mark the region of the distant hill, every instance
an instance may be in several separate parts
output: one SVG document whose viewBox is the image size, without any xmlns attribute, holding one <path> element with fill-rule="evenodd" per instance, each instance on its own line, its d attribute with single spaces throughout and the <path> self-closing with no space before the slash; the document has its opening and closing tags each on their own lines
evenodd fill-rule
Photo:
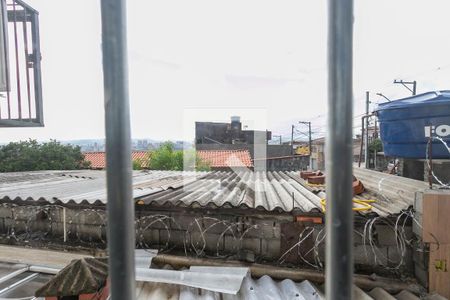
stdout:
<svg viewBox="0 0 450 300">
<path fill-rule="evenodd" d="M 60 141 L 64 144 L 69 144 L 76 145 L 80 146 L 82 151 L 85 152 L 101 151 L 105 151 L 105 139 L 81 139 L 77 140 L 72 140 Z M 152 139 L 146 138 L 141 139 L 132 139 L 132 150 L 149 150 L 158 148 L 164 141 L 160 141 Z M 190 148 L 194 147 L 192 142 L 172 141 L 175 145 L 174 149 L 180 150 L 184 147 Z"/>
</svg>

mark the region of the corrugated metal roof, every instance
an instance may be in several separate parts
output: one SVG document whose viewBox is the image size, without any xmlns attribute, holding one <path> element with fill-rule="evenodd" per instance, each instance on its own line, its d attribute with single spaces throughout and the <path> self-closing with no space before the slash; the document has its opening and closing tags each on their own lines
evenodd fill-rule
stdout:
<svg viewBox="0 0 450 300">
<path fill-rule="evenodd" d="M 276 210 L 289 212 L 294 208 L 304 212 L 321 212 L 321 200 L 326 195 L 318 189 L 310 186 L 300 177 L 299 172 L 253 172 L 249 171 L 235 172 L 228 171 L 202 172 L 156 171 L 134 171 L 133 176 L 134 198 L 145 204 L 159 206 L 200 207 L 218 208 L 222 207 L 229 208 L 233 207 L 259 209 L 270 211 Z M 81 170 L 79 171 L 52 171 L 9 173 L 0 174 L 0 199 L 25 200 L 42 200 L 50 202 L 97 204 L 106 204 L 106 180 L 104 171 Z M 359 212 L 363 214 L 375 213 L 381 216 L 393 215 L 401 212 L 414 204 L 414 192 L 427 189 L 427 184 L 423 182 L 368 170 L 355 168 L 354 173 L 367 188 L 369 192 L 357 197 L 376 199 L 371 210 Z"/>
<path fill-rule="evenodd" d="M 210 164 L 211 167 L 216 168 L 222 168 L 245 167 L 252 167 L 253 165 L 250 154 L 248 150 L 198 150 L 197 154 L 201 160 L 205 161 Z"/>
</svg>

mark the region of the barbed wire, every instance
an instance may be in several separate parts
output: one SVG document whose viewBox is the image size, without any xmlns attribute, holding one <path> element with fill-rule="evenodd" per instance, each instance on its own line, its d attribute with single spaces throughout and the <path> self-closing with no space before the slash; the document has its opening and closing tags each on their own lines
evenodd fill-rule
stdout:
<svg viewBox="0 0 450 300">
<path fill-rule="evenodd" d="M 256 232 L 259 239 L 267 242 L 281 240 L 277 233 L 281 235 L 281 229 L 272 222 L 255 221 L 238 218 L 223 219 L 209 216 L 202 216 L 194 217 L 192 221 L 181 226 L 177 218 L 168 214 L 140 215 L 135 222 L 136 244 L 138 248 L 149 249 L 157 247 L 160 252 L 170 251 L 176 248 L 183 250 L 186 256 L 209 257 L 221 258 L 239 255 L 242 250 L 248 250 L 252 248 L 251 243 L 244 246 L 247 236 Z M 4 219 L 4 226 L 0 233 L 2 238 L 11 239 L 17 242 L 29 242 L 62 241 L 64 234 L 62 219 L 63 209 L 66 216 L 66 235 L 68 244 L 79 244 L 94 247 L 106 247 L 106 229 L 107 223 L 105 210 L 93 208 L 87 208 L 80 210 L 76 210 L 57 205 L 18 205 L 10 203 L 0 203 L 0 217 Z M 409 237 L 406 229 L 408 219 L 421 228 L 420 222 L 415 218 L 413 210 L 405 210 L 397 216 L 395 223 L 389 222 L 380 217 L 374 217 L 366 220 L 362 232 L 355 229 L 354 233 L 361 237 L 367 261 L 370 262 L 369 255 L 373 262 L 390 270 L 397 270 L 406 264 L 405 257 L 409 248 L 415 251 L 424 252 L 428 251 L 413 234 Z M 262 257 L 270 257 L 281 265 L 293 260 L 287 259 L 288 255 L 294 253 L 300 263 L 322 271 L 324 267 L 322 250 L 326 235 L 325 228 L 321 226 L 307 226 L 299 233 L 297 241 L 276 258 L 268 251 L 258 247 L 254 252 Z M 395 246 L 399 259 L 395 260 L 381 251 L 377 237 L 376 225 L 386 226 L 392 230 L 395 238 Z M 304 245 L 312 243 L 311 248 Z M 249 241 L 254 237 L 250 236 Z"/>
</svg>

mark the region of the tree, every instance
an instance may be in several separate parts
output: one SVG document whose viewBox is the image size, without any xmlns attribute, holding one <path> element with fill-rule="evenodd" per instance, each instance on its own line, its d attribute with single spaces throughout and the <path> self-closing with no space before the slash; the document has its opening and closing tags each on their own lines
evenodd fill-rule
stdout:
<svg viewBox="0 0 450 300">
<path fill-rule="evenodd" d="M 192 170 L 205 171 L 210 170 L 209 164 L 201 160 L 196 154 L 195 150 L 188 150 L 184 151 L 180 150 L 174 150 L 174 145 L 170 142 L 164 142 L 158 149 L 151 152 L 149 156 L 150 158 L 149 164 L 149 168 L 153 170 L 175 170 L 179 171 L 186 170 Z"/>
<path fill-rule="evenodd" d="M 381 140 L 378 138 L 376 139 L 374 139 L 369 145 L 369 152 L 372 153 L 376 151 L 377 153 L 383 150 L 383 148 Z"/>
<path fill-rule="evenodd" d="M 84 155 L 82 154 L 79 146 L 67 145 L 63 145 L 55 140 L 51 140 L 50 142 L 40 143 L 31 139 L 27 141 L 12 142 L 4 146 L 0 147 L 0 172 L 30 171 L 41 170 L 68 170 L 85 168 L 89 166 L 89 162 L 84 161 Z"/>
</svg>

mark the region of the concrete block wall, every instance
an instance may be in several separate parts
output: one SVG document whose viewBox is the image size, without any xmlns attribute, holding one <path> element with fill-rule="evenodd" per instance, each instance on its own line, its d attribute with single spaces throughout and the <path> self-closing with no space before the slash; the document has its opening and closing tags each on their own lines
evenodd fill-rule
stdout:
<svg viewBox="0 0 450 300">
<path fill-rule="evenodd" d="M 217 214 L 207 210 L 201 211 L 186 210 L 180 211 L 150 212 L 138 208 L 136 215 L 136 241 L 138 246 L 165 249 L 174 247 L 179 250 L 186 250 L 201 255 L 205 254 L 212 255 L 238 254 L 243 251 L 250 252 L 256 257 L 266 260 L 277 261 L 283 253 L 281 249 L 285 249 L 286 237 L 282 235 L 281 224 L 293 222 L 293 216 Z M 49 231 L 47 238 L 51 238 L 63 244 L 62 239 L 64 232 L 64 216 L 61 207 L 49 207 L 45 208 L 25 207 L 13 210 L 0 206 L 0 229 L 3 234 L 10 234 L 9 229 L 14 227 L 15 232 L 26 232 L 26 225 L 30 231 Z M 393 229 L 384 223 L 376 223 L 374 227 L 374 249 L 355 231 L 354 240 L 355 265 L 395 267 L 401 261 Z M 105 243 L 106 239 L 106 216 L 104 210 L 65 208 L 65 214 L 68 243 L 87 242 Z M 308 237 L 309 241 L 301 245 L 301 253 L 310 250 L 316 239 L 322 239 L 324 232 L 324 224 L 305 224 L 302 228 L 310 227 L 314 229 L 313 233 Z M 403 258 L 402 270 L 413 270 L 414 264 L 419 265 L 424 259 L 414 258 L 413 252 L 408 247 Z M 319 245 L 317 249 L 320 261 L 325 261 L 325 239 Z M 289 245 L 296 243 L 301 232 L 291 232 L 292 239 Z M 360 225 L 354 229 L 360 233 L 364 232 L 364 225 Z M 407 226 L 406 231 L 408 237 L 412 235 L 413 228 Z M 35 216 L 45 210 L 49 217 L 41 214 L 41 219 Z M 296 247 L 292 252 L 297 253 Z M 317 236 L 321 230 L 321 237 Z"/>
<path fill-rule="evenodd" d="M 362 267 L 372 266 L 374 267 L 398 269 L 409 274 L 413 274 L 414 266 L 412 249 L 407 245 L 404 250 L 403 260 L 400 253 L 402 249 L 397 246 L 394 229 L 388 225 L 376 223 L 373 228 L 373 248 L 369 243 L 368 239 L 364 240 L 363 236 L 364 226 L 360 225 L 355 227 L 353 239 L 354 243 L 354 265 Z M 318 254 L 319 258 L 323 263 L 325 260 L 325 241 L 319 244 Z M 316 226 L 313 236 L 314 240 L 323 238 L 324 232 L 321 232 L 318 238 L 318 234 L 322 226 Z M 408 240 L 412 237 L 412 229 L 410 226 L 405 228 L 405 233 Z"/>
</svg>

